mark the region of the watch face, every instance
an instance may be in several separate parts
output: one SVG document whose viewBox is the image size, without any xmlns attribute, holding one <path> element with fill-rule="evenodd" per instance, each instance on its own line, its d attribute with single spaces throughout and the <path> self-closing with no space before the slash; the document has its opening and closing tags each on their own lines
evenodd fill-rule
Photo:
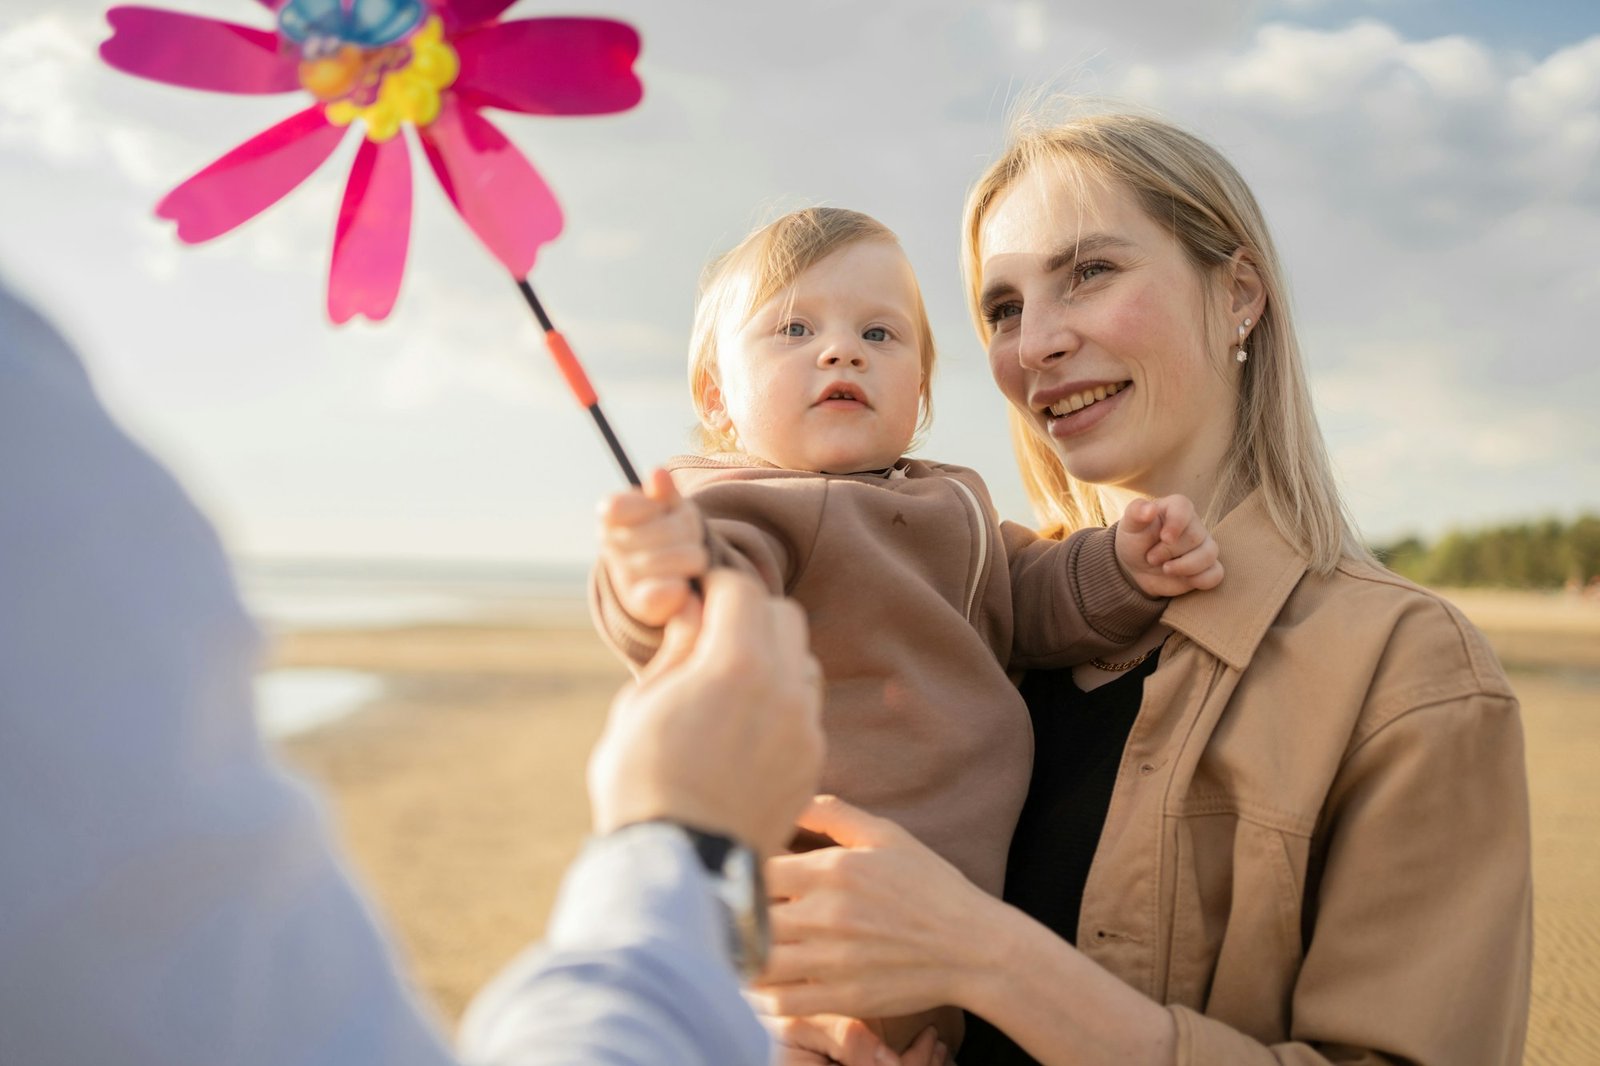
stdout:
<svg viewBox="0 0 1600 1066">
<path fill-rule="evenodd" d="M 737 845 L 726 855 L 717 893 L 728 908 L 736 966 L 745 978 L 752 978 L 765 967 L 770 947 L 770 934 L 766 897 L 759 860 L 751 850 Z"/>
</svg>

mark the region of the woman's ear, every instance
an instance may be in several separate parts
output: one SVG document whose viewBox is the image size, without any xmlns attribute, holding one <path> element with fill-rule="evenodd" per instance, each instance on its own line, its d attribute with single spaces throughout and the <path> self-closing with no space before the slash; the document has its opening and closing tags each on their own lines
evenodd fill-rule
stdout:
<svg viewBox="0 0 1600 1066">
<path fill-rule="evenodd" d="M 1247 317 L 1259 322 L 1266 305 L 1266 292 L 1261 276 L 1249 252 L 1241 247 L 1235 251 L 1226 269 L 1226 282 L 1231 314 L 1237 321 Z"/>
</svg>

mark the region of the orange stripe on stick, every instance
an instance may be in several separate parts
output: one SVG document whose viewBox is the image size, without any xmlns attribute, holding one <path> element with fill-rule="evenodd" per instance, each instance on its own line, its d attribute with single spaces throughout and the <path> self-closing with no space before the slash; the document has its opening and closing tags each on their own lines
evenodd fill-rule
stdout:
<svg viewBox="0 0 1600 1066">
<path fill-rule="evenodd" d="M 552 329 L 545 332 L 544 336 L 547 347 L 568 384 L 580 404 L 585 407 L 590 407 L 598 403 L 596 394 L 585 372 L 574 353 L 561 333 Z"/>
</svg>

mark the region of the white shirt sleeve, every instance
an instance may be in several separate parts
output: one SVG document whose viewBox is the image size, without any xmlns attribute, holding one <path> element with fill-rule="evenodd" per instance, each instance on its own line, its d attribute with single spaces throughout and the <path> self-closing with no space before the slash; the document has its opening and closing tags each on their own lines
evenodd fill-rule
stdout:
<svg viewBox="0 0 1600 1066">
<path fill-rule="evenodd" d="M 254 722 L 251 683 L 259 646 L 215 534 L 168 473 L 120 433 L 101 409 L 77 360 L 49 327 L 0 289 L 0 1062 L 36 1066 L 229 1064 L 233 1066 L 441 1066 L 454 1060 L 396 969 L 384 939 L 337 859 L 315 801 L 265 753 Z M 765 1037 L 734 987 L 693 854 L 643 838 L 591 854 L 574 872 L 546 954 L 502 979 L 474 1011 L 484 1063 L 736 1063 L 766 1061 Z"/>
<path fill-rule="evenodd" d="M 728 961 L 728 921 L 708 890 L 705 874 L 686 835 L 667 825 L 642 825 L 590 843 L 567 877 L 547 931 L 547 942 L 526 952 L 480 993 L 464 1019 L 460 1035 L 462 1057 L 474 1063 L 698 1066 L 706 1063 L 758 1066 L 773 1055 L 767 1036 L 744 1001 Z"/>
</svg>

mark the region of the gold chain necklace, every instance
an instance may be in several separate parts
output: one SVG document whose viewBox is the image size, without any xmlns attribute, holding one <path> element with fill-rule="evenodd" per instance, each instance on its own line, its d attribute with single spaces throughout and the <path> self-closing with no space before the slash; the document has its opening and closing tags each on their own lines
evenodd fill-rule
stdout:
<svg viewBox="0 0 1600 1066">
<path fill-rule="evenodd" d="M 1148 659 L 1160 646 L 1159 644 L 1132 659 L 1121 661 L 1109 661 L 1098 658 L 1090 658 L 1089 663 L 1096 668 L 1106 672 L 1121 673 L 1137 667 Z"/>
</svg>

